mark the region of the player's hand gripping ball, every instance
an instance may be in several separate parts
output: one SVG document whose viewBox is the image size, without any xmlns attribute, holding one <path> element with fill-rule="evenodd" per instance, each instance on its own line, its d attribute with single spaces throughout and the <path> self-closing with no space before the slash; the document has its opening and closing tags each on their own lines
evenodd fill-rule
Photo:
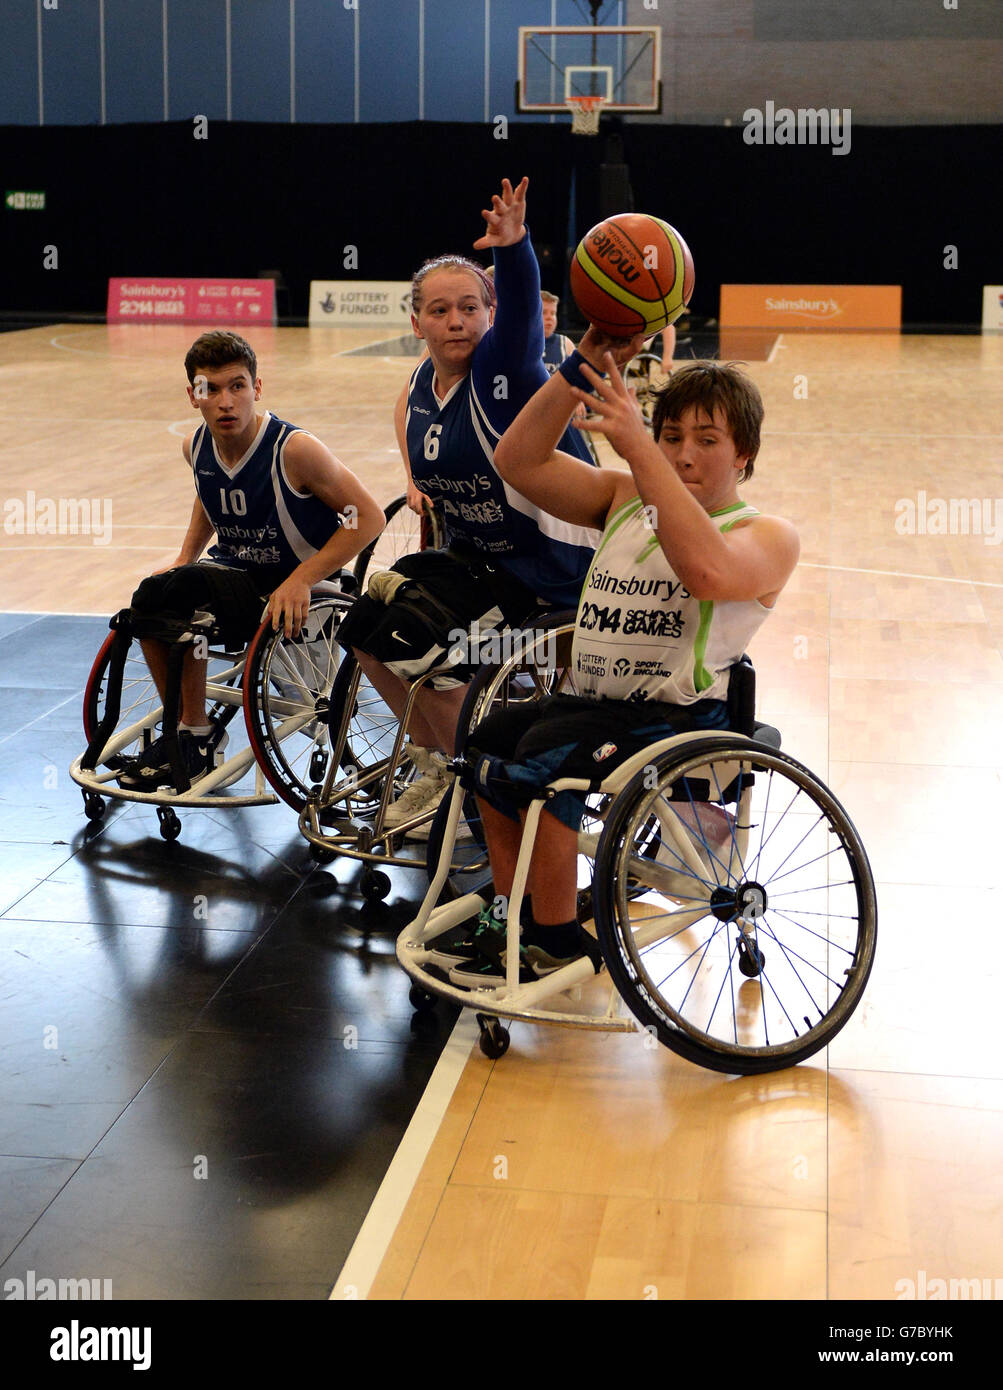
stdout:
<svg viewBox="0 0 1003 1390">
<path fill-rule="evenodd" d="M 611 336 L 629 338 L 639 333 L 649 336 L 672 324 L 683 312 L 692 294 L 695 279 L 692 255 L 680 234 L 671 225 L 651 215 L 627 213 L 611 217 L 593 227 L 580 241 L 570 268 L 570 285 L 573 296 L 584 317 Z"/>
</svg>

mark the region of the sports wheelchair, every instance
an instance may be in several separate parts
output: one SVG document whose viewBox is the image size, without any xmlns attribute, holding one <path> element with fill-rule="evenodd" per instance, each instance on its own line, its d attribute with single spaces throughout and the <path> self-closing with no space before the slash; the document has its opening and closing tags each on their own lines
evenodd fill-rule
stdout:
<svg viewBox="0 0 1003 1390">
<path fill-rule="evenodd" d="M 308 616 L 298 637 L 290 639 L 264 621 L 244 651 L 228 651 L 210 614 L 198 614 L 191 623 L 167 625 L 160 630 L 136 630 L 128 609 L 116 615 L 91 671 L 84 694 L 83 723 L 88 748 L 70 767 L 70 774 L 83 790 L 85 814 L 94 823 L 104 818 L 107 798 L 155 804 L 162 837 L 177 840 L 182 826 L 175 808 L 240 807 L 285 802 L 298 812 L 325 775 L 330 752 L 326 714 L 330 694 L 342 657 L 336 631 L 371 564 L 388 565 L 424 540 L 435 543 L 441 525 L 436 517 L 417 518 L 401 496 L 386 507 L 387 528 L 356 557 L 354 568 L 314 587 Z M 210 723 L 233 739 L 225 759 L 217 754 L 217 765 L 192 786 L 180 759 L 176 738 L 181 666 L 186 652 L 197 645 L 207 660 L 207 701 Z M 144 792 L 116 785 L 124 766 L 149 745 L 159 724 L 167 735 L 175 773 L 174 786 Z M 153 635 L 169 642 L 167 693 L 163 703 L 134 639 Z M 239 786 L 253 771 L 253 785 Z"/>
<path fill-rule="evenodd" d="M 430 884 L 418 914 L 397 939 L 397 958 L 413 982 L 409 999 L 417 1012 L 432 1008 L 439 997 L 476 1011 L 482 1053 L 498 1059 L 510 1045 L 503 1018 L 620 1032 L 644 1032 L 690 1061 L 722 1073 L 751 1074 L 789 1067 L 815 1054 L 843 1027 L 861 998 L 874 958 L 877 913 L 873 878 L 864 848 L 845 810 L 819 779 L 780 749 L 779 731 L 755 720 L 755 677 L 745 657 L 732 671 L 728 702 L 731 731 L 697 731 L 668 738 L 633 756 L 605 779 L 562 779 L 534 789 L 526 797 L 524 830 L 508 906 L 506 976 L 469 989 L 451 983 L 445 966 L 451 944 L 495 893 L 489 878 L 444 903 L 456 832 L 463 817 L 483 846 L 471 788 L 482 771 L 463 750 L 454 763 L 456 781 L 440 812 Z M 539 818 L 548 800 L 564 789 L 586 794 L 587 810 L 579 836 L 579 919 L 594 920 L 605 982 L 586 955 L 530 983 L 519 983 L 518 925 Z M 554 670 L 536 662 L 537 687 L 573 689 L 566 646 Z M 485 704 L 517 678 L 521 663 L 511 662 L 493 675 L 481 695 Z"/>
</svg>

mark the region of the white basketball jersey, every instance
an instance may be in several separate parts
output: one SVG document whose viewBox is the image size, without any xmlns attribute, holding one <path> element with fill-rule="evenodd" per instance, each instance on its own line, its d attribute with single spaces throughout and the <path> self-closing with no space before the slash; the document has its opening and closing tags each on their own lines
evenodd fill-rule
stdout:
<svg viewBox="0 0 1003 1390">
<path fill-rule="evenodd" d="M 771 610 L 757 600 L 731 601 L 694 599 L 670 568 L 639 496 L 632 498 L 610 518 L 585 581 L 578 610 L 572 660 L 580 692 L 597 698 L 637 701 L 655 700 L 683 706 L 704 699 L 726 699 L 730 669 Z M 722 532 L 759 512 L 741 502 L 709 516 Z"/>
</svg>

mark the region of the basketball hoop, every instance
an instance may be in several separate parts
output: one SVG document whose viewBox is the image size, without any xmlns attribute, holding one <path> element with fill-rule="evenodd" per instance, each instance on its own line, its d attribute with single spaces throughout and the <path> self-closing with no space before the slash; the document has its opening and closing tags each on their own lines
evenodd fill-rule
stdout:
<svg viewBox="0 0 1003 1390">
<path fill-rule="evenodd" d="M 572 113 L 572 132 L 585 135 L 597 135 L 602 108 L 607 102 L 607 97 L 600 95 L 565 96 L 565 104 Z"/>
</svg>

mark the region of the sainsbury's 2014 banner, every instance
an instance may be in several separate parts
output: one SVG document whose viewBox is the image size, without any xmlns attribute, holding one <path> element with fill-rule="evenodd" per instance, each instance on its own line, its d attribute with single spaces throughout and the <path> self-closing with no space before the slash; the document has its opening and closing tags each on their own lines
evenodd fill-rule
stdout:
<svg viewBox="0 0 1003 1390">
<path fill-rule="evenodd" d="M 203 324 L 207 327 L 261 323 L 270 324 L 275 322 L 275 284 L 271 279 L 211 279 L 136 277 L 109 278 L 107 310 L 107 322 L 141 322 L 160 321 Z"/>
</svg>

